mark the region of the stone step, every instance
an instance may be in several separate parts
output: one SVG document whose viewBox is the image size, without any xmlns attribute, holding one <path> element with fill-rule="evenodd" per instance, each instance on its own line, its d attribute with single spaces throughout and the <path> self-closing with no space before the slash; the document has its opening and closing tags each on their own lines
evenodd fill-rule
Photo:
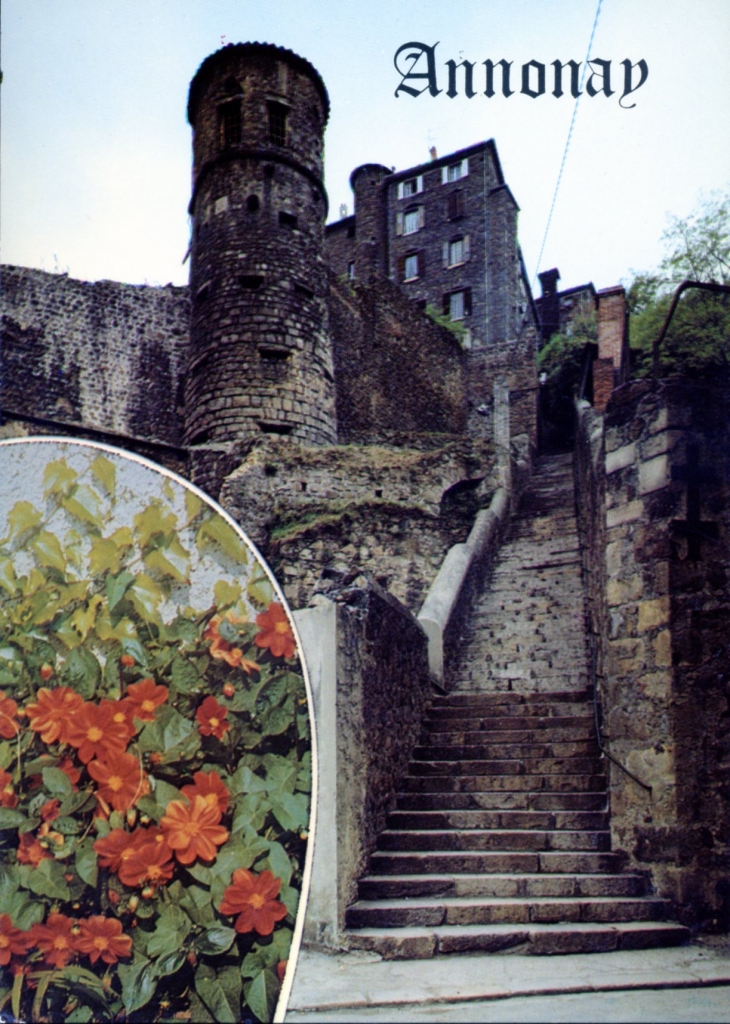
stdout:
<svg viewBox="0 0 730 1024">
<path fill-rule="evenodd" d="M 485 742 L 502 745 L 508 744 L 543 743 L 595 742 L 595 731 L 592 718 L 589 726 L 583 725 L 576 727 L 554 728 L 547 731 L 543 729 L 495 730 L 471 731 L 452 731 L 448 724 L 444 730 L 439 729 L 439 723 L 433 723 L 430 729 L 423 732 L 421 738 L 421 745 L 432 743 L 442 745 L 467 746 L 478 745 Z"/>
<path fill-rule="evenodd" d="M 469 694 L 462 694 L 453 691 L 449 694 L 436 696 L 430 707 L 435 710 L 448 706 L 483 706 L 491 708 L 495 705 L 556 705 L 581 703 L 589 703 L 592 699 L 592 691 L 584 690 L 579 692 L 575 691 L 554 692 L 550 694 L 515 694 L 509 693 L 473 695 Z"/>
<path fill-rule="evenodd" d="M 516 898 L 433 897 L 435 898 L 361 900 L 349 907 L 346 914 L 346 927 L 351 928 L 388 928 L 422 926 L 437 927 L 444 925 L 468 926 L 501 923 L 509 924 L 583 922 L 660 921 L 666 918 L 669 905 L 668 901 L 647 897 L 590 897 L 572 898 L 550 897 Z"/>
<path fill-rule="evenodd" d="M 413 775 L 406 776 L 403 780 L 403 790 L 407 792 L 424 793 L 461 793 L 519 791 L 562 793 L 587 792 L 595 793 L 606 788 L 606 775 L 602 772 L 591 775 L 583 774 L 525 775 L 482 775 L 454 776 L 433 774 Z"/>
<path fill-rule="evenodd" d="M 359 899 L 366 900 L 429 897 L 636 897 L 646 894 L 646 882 L 643 876 L 636 874 L 601 875 L 597 874 L 494 874 L 443 874 L 366 876 L 359 881 Z"/>
<path fill-rule="evenodd" d="M 463 760 L 542 759 L 554 759 L 576 757 L 600 757 L 600 751 L 595 740 L 578 740 L 569 742 L 549 741 L 541 743 L 507 743 L 485 742 L 481 743 L 460 745 L 452 744 L 430 744 L 414 748 L 413 758 L 420 761 Z"/>
<path fill-rule="evenodd" d="M 378 837 L 378 851 L 430 851 L 439 850 L 456 852 L 471 851 L 609 851 L 611 843 L 610 831 L 507 829 L 384 829 Z"/>
<path fill-rule="evenodd" d="M 559 810 L 552 811 L 452 809 L 448 811 L 432 810 L 423 811 L 407 810 L 397 810 L 390 813 L 387 820 L 387 829 L 400 830 L 408 829 L 425 830 L 462 829 L 466 830 L 481 829 L 535 829 L 540 830 L 603 831 L 608 828 L 608 811 L 587 811 Z"/>
<path fill-rule="evenodd" d="M 471 775 L 508 775 L 599 774 L 605 766 L 601 757 L 588 757 L 533 758 L 493 760 L 446 760 L 412 761 L 408 772 L 413 776 L 432 775 L 464 776 Z"/>
<path fill-rule="evenodd" d="M 538 924 L 518 925 L 506 924 L 401 928 L 397 929 L 376 928 L 351 931 L 348 935 L 348 945 L 353 948 L 377 952 L 385 959 L 424 959 L 455 953 L 508 951 L 536 955 L 565 954 L 644 949 L 660 946 L 680 945 L 689 941 L 689 929 L 675 923 L 648 922 Z"/>
<path fill-rule="evenodd" d="M 456 873 L 463 874 L 487 873 L 550 874 L 566 874 L 570 873 L 591 874 L 601 873 L 616 874 L 620 872 L 621 862 L 619 855 L 611 852 L 585 851 L 438 851 L 376 851 L 371 854 L 369 875 L 432 874 Z"/>
<path fill-rule="evenodd" d="M 593 811 L 607 810 L 607 794 L 605 790 L 598 792 L 557 792 L 503 791 L 399 793 L 397 797 L 397 809 L 402 810 L 482 810 L 541 810 L 567 812 L 572 810 Z"/>
<path fill-rule="evenodd" d="M 439 725 L 446 719 L 471 723 L 471 729 L 549 728 L 555 726 L 577 726 L 594 720 L 594 705 L 585 703 L 576 703 L 572 705 L 531 704 L 517 705 L 511 708 L 481 708 L 478 704 L 468 705 L 447 706 L 436 709 L 430 708 L 425 719 L 427 726 L 433 721 Z M 479 694 L 468 694 L 465 696 L 479 696 Z"/>
</svg>

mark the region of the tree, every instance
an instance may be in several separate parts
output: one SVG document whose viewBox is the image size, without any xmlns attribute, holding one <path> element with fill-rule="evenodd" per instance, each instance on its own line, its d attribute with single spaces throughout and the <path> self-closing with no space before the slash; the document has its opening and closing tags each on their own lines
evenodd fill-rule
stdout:
<svg viewBox="0 0 730 1024">
<path fill-rule="evenodd" d="M 635 273 L 628 287 L 630 344 L 634 353 L 634 377 L 650 374 L 652 345 L 660 332 L 677 286 L 684 280 L 730 284 L 730 195 L 714 192 L 687 218 L 672 217 L 662 237 L 666 253 L 657 271 Z M 659 354 L 662 376 L 683 375 L 692 377 L 727 375 L 730 358 L 730 296 L 692 290 L 681 298 Z"/>
</svg>

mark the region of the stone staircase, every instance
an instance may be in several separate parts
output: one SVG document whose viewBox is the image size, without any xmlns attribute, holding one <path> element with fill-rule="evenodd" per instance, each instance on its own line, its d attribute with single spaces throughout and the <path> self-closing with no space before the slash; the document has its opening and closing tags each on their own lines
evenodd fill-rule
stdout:
<svg viewBox="0 0 730 1024">
<path fill-rule="evenodd" d="M 570 456 L 543 457 L 487 586 L 476 607 L 462 649 L 455 690 L 434 700 L 396 804 L 359 887 L 359 899 L 347 912 L 349 946 L 377 951 L 386 958 L 426 958 L 441 954 L 479 951 L 547 954 L 636 949 L 680 944 L 689 938 L 688 929 L 665 920 L 669 904 L 648 894 L 644 876 L 622 872 L 619 856 L 611 852 L 605 764 L 597 743 L 587 665 L 583 599 Z"/>
</svg>

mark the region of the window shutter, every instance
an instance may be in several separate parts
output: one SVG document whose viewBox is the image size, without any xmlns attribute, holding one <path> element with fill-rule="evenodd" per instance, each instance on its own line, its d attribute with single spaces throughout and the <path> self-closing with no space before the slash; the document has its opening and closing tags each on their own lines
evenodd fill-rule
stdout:
<svg viewBox="0 0 730 1024">
<path fill-rule="evenodd" d="M 464 315 L 467 316 L 471 315 L 471 288 L 466 288 L 464 291 Z"/>
<path fill-rule="evenodd" d="M 416 180 L 417 184 L 417 192 L 419 193 L 423 191 L 423 176 L 419 175 Z"/>
<path fill-rule="evenodd" d="M 470 259 L 470 239 L 469 235 L 464 235 L 462 245 L 463 257 L 464 263 Z"/>
<path fill-rule="evenodd" d="M 397 199 L 399 200 L 404 198 L 404 182 L 399 182 L 397 185 Z"/>
<path fill-rule="evenodd" d="M 398 279 L 401 281 L 405 280 L 405 263 L 406 259 L 404 255 L 398 258 Z"/>
<path fill-rule="evenodd" d="M 448 183 L 448 166 L 443 166 L 441 170 L 441 178 L 442 184 Z"/>
<path fill-rule="evenodd" d="M 425 255 L 423 251 L 418 251 L 417 256 L 418 276 L 422 278 L 425 273 Z"/>
<path fill-rule="evenodd" d="M 398 212 L 396 215 L 396 226 L 395 224 L 396 235 L 403 235 L 403 224 L 404 216 L 402 212 Z"/>
<path fill-rule="evenodd" d="M 442 311 L 444 316 L 450 316 L 450 297 L 448 293 L 443 296 Z"/>
<path fill-rule="evenodd" d="M 418 228 L 420 229 L 424 228 L 425 224 L 425 206 L 419 206 L 417 211 L 418 215 Z"/>
<path fill-rule="evenodd" d="M 442 252 L 443 266 L 448 268 L 449 264 L 449 243 L 444 241 L 442 248 Z"/>
<path fill-rule="evenodd" d="M 461 161 L 461 177 L 465 177 L 468 176 L 468 158 L 466 158 Z"/>
</svg>

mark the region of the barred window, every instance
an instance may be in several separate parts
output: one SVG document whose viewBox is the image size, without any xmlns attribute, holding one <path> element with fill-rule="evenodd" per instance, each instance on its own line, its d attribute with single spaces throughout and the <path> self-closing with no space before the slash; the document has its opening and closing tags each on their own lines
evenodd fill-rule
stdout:
<svg viewBox="0 0 730 1024">
<path fill-rule="evenodd" d="M 226 102 L 219 107 L 219 118 L 222 146 L 227 147 L 240 144 L 241 140 L 242 121 L 241 116 L 241 100 L 237 98 Z"/>
<path fill-rule="evenodd" d="M 288 109 L 282 104 L 273 102 L 268 103 L 269 131 L 269 140 L 272 144 L 280 146 L 285 146 L 287 141 L 287 119 Z"/>
</svg>

